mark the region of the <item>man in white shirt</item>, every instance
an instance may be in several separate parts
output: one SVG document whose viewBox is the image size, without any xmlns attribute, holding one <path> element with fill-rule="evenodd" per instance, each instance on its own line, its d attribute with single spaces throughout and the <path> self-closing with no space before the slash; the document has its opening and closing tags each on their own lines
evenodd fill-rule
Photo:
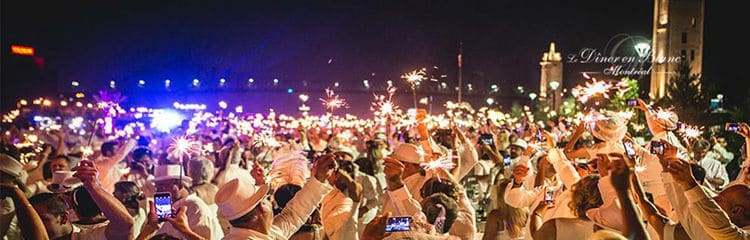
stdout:
<svg viewBox="0 0 750 240">
<path fill-rule="evenodd" d="M 307 182 L 278 215 L 274 216 L 272 206 L 266 195 L 269 189 L 265 183 L 258 181 L 255 186 L 250 185 L 248 181 L 237 179 L 231 180 L 221 187 L 217 193 L 215 200 L 219 207 L 220 217 L 228 220 L 232 226 L 227 235 L 222 239 L 287 239 L 295 233 L 305 222 L 312 212 L 322 199 L 333 188 L 325 182 L 333 173 L 337 165 L 332 155 L 327 155 L 316 161 L 313 167 L 314 177 Z"/>
<path fill-rule="evenodd" d="M 184 176 L 184 172 L 180 165 L 161 165 L 154 170 L 155 176 L 153 180 L 157 193 L 162 192 L 166 192 L 170 193 L 173 202 L 173 209 L 179 209 L 185 206 L 189 226 L 195 233 L 207 239 L 219 239 L 224 236 L 223 232 L 215 212 L 212 212 L 208 205 L 195 194 L 189 191 L 192 181 L 190 177 Z M 164 233 L 181 238 L 186 238 L 186 236 L 170 223 L 164 223 L 160 226 L 156 223 L 150 223 L 142 230 L 141 235 L 149 236 L 155 232 L 160 235 Z"/>
<path fill-rule="evenodd" d="M 121 163 L 136 146 L 136 139 L 130 139 L 118 147 L 116 142 L 107 142 L 101 145 L 101 156 L 95 160 L 96 167 L 100 174 L 99 177 L 99 182 L 101 182 L 101 186 L 109 193 L 114 192 L 114 184 L 120 180 L 123 174 L 123 170 L 126 166 Z"/>
<path fill-rule="evenodd" d="M 697 238 L 691 235 L 691 239 L 750 239 L 750 214 L 747 213 L 750 208 L 750 201 L 746 201 L 750 196 L 750 186 L 744 185 L 734 185 L 721 192 L 715 198 L 710 198 L 706 192 L 701 188 L 693 177 L 688 163 L 679 160 L 669 161 L 669 172 L 674 182 L 678 186 L 674 187 L 684 193 L 684 198 L 687 203 L 687 209 L 681 209 L 690 213 L 699 226 L 685 226 L 689 233 L 700 232 L 701 236 Z"/>
<path fill-rule="evenodd" d="M 698 164 L 706 170 L 706 174 L 705 181 L 710 189 L 718 191 L 728 185 L 729 179 L 727 171 L 722 162 L 717 159 L 718 153 L 713 152 L 710 148 L 709 142 L 703 139 L 698 139 L 693 145 L 693 149 L 694 159 L 698 161 Z"/>
<path fill-rule="evenodd" d="M 109 221 L 105 224 L 100 224 L 93 227 L 82 230 L 72 225 L 72 216 L 68 216 L 68 203 L 56 194 L 48 193 L 43 193 L 33 197 L 29 201 L 41 218 L 44 223 L 48 236 L 52 239 L 129 239 L 133 238 L 134 226 L 134 221 L 125 208 L 113 195 L 105 191 L 99 183 L 97 177 L 98 173 L 92 162 L 88 161 L 82 161 L 80 166 L 73 169 L 77 173 L 74 175 L 83 181 L 83 186 L 88 192 L 91 198 L 96 204 Z"/>
</svg>

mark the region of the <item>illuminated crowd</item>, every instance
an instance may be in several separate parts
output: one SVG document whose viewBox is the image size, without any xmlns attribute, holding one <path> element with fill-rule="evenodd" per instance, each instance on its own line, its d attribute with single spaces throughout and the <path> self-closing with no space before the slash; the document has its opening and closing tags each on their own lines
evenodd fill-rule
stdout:
<svg viewBox="0 0 750 240">
<path fill-rule="evenodd" d="M 124 96 L 103 91 L 87 102 L 83 96 L 55 100 L 44 98 L 18 100 L 17 108 L 3 115 L 0 173 L 0 234 L 8 239 L 464 239 L 750 239 L 750 176 L 745 148 L 750 140 L 750 126 L 744 123 L 729 123 L 718 131 L 703 131 L 711 126 L 690 126 L 679 121 L 679 110 L 650 104 L 640 99 L 628 100 L 623 109 L 610 109 L 607 104 L 626 86 L 593 79 L 576 89 L 576 108 L 547 110 L 551 118 L 535 119 L 529 106 L 516 115 L 491 106 L 476 109 L 466 102 L 446 102 L 444 112 L 430 112 L 417 108 L 415 86 L 422 80 L 417 71 L 403 77 L 412 84 L 415 108 L 400 106 L 391 100 L 396 89 L 391 88 L 368 104 L 348 103 L 329 89 L 321 100 L 325 113 L 318 116 L 307 111 L 287 115 L 273 111 L 249 113 L 222 105 L 218 111 L 207 111 L 206 105 L 174 103 L 173 109 L 121 108 Z M 745 139 L 742 149 L 730 149 L 726 140 L 734 134 Z M 371 116 L 348 115 L 348 107 L 371 108 Z"/>
</svg>

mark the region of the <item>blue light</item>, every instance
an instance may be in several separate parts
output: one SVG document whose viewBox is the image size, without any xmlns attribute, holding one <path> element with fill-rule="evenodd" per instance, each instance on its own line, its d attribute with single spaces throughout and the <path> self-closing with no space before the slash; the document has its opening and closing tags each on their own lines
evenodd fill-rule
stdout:
<svg viewBox="0 0 750 240">
<path fill-rule="evenodd" d="M 293 94 L 293 89 L 292 88 L 288 88 L 287 91 L 287 93 L 291 94 L 292 92 Z"/>
<path fill-rule="evenodd" d="M 152 116 L 151 127 L 163 132 L 169 132 L 173 129 L 181 125 L 184 118 L 182 115 L 174 111 L 164 110 L 166 111 L 162 111 L 154 112 Z"/>
</svg>

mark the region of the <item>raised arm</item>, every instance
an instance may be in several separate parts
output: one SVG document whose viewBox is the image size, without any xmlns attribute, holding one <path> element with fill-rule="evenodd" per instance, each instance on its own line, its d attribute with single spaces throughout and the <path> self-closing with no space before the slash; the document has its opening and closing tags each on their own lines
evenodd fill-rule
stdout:
<svg viewBox="0 0 750 240">
<path fill-rule="evenodd" d="M 118 201 L 113 195 L 109 193 L 99 184 L 97 176 L 98 172 L 91 161 L 83 160 L 79 166 L 71 169 L 76 172 L 74 176 L 80 179 L 84 183 L 83 185 L 89 193 L 94 201 L 104 214 L 108 218 L 110 222 L 106 227 L 105 233 L 108 239 L 121 239 L 132 238 L 134 225 L 134 221 L 123 204 Z"/>
<path fill-rule="evenodd" d="M 629 192 L 630 184 L 631 183 L 632 167 L 626 163 L 623 156 L 619 154 L 609 154 L 613 161 L 612 162 L 611 183 L 615 190 L 622 208 L 622 214 L 624 226 L 623 233 L 624 236 L 629 239 L 649 239 L 649 237 L 637 211 L 636 212 L 635 204 Z"/>
<path fill-rule="evenodd" d="M 41 219 L 30 203 L 28 201 L 23 191 L 14 186 L 4 184 L 0 184 L 0 199 L 7 197 L 11 198 L 15 208 L 15 212 L 18 219 L 18 226 L 20 227 L 22 235 L 25 239 L 49 239 L 45 229 L 45 227 Z"/>
</svg>

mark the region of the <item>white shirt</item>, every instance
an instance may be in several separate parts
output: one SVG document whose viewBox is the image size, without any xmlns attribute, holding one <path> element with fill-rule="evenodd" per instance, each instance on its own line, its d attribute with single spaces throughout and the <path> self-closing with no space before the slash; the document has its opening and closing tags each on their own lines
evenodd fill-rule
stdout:
<svg viewBox="0 0 750 240">
<path fill-rule="evenodd" d="M 328 239 L 335 240 L 346 240 L 350 239 L 354 240 L 358 239 L 358 223 L 357 219 L 358 215 L 358 209 L 359 203 L 352 200 L 337 189 L 335 189 L 329 193 L 322 199 L 320 212 L 323 228 Z"/>
<path fill-rule="evenodd" d="M 704 190 L 699 185 L 683 193 L 688 203 L 688 208 L 690 212 L 706 233 L 711 237 L 715 239 L 750 239 L 750 225 L 740 228 L 731 222 L 729 218 L 716 202 L 712 200 Z"/>
<path fill-rule="evenodd" d="M 114 192 L 114 184 L 121 180 L 123 169 L 126 167 L 119 164 L 133 149 L 136 145 L 136 141 L 134 139 L 130 139 L 117 149 L 116 148 L 113 156 L 109 157 L 100 156 L 95 162 L 95 166 L 99 172 L 99 180 L 101 185 L 106 191 L 110 193 Z"/>
<path fill-rule="evenodd" d="M 725 167 L 720 161 L 716 160 L 713 156 L 709 154 L 704 157 L 698 164 L 705 169 L 706 173 L 706 177 L 716 178 L 723 179 L 723 185 L 712 185 L 709 181 L 705 181 L 711 190 L 717 190 L 722 189 L 729 184 L 729 179 L 728 174 Z"/>
<path fill-rule="evenodd" d="M 287 204 L 280 214 L 276 215 L 268 235 L 249 229 L 231 227 L 227 235 L 222 239 L 229 240 L 260 239 L 287 239 L 293 235 L 306 221 L 314 209 L 321 201 L 324 196 L 333 189 L 330 186 L 315 179 L 311 178 L 302 188 Z"/>
<path fill-rule="evenodd" d="M 178 209 L 184 206 L 187 207 L 186 214 L 188 220 L 188 224 L 195 233 L 207 239 L 221 239 L 224 235 L 215 212 L 212 212 L 205 202 L 194 194 L 190 194 L 184 198 L 177 201 L 173 204 L 174 209 Z M 171 225 L 171 224 L 167 222 L 162 225 L 157 234 L 167 233 L 167 234 L 181 238 L 185 238 L 185 236 Z"/>
</svg>

